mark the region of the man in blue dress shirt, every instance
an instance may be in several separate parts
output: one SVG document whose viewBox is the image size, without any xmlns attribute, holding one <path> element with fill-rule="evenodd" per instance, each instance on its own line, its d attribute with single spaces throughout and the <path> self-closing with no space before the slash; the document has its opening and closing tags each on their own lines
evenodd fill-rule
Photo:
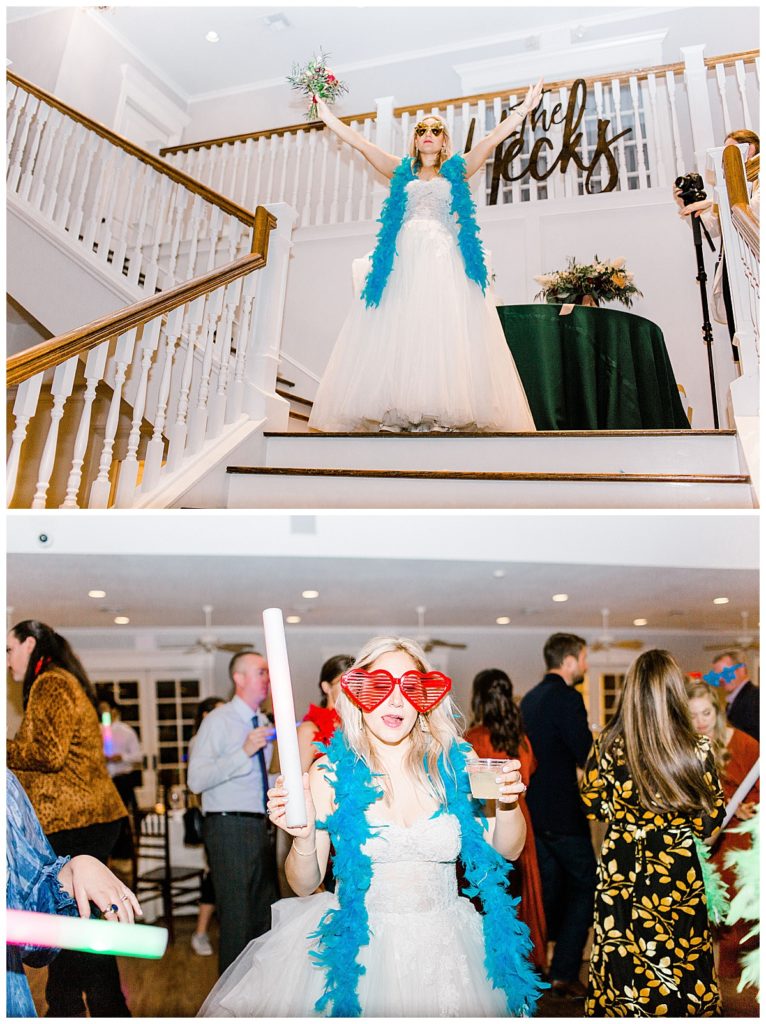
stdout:
<svg viewBox="0 0 766 1024">
<path fill-rule="evenodd" d="M 215 893 L 220 927 L 219 968 L 222 974 L 251 940 L 269 930 L 271 923 L 271 905 L 277 898 L 275 861 L 266 812 L 267 765 L 271 754 L 271 744 L 266 740 L 271 726 L 259 708 L 269 693 L 268 665 L 262 655 L 255 651 L 246 651 L 233 656 L 229 666 L 229 674 L 234 686 L 234 695 L 230 701 L 209 713 L 204 719 L 196 737 L 188 768 L 188 785 L 193 792 L 201 794 L 204 817 L 203 835 Z"/>
<path fill-rule="evenodd" d="M 578 978 L 585 944 L 593 919 L 596 865 L 589 827 L 579 793 L 577 769 L 583 768 L 592 744 L 592 737 L 582 696 L 574 687 L 583 681 L 587 668 L 587 643 L 582 638 L 572 634 L 558 633 L 548 638 L 543 651 L 547 673 L 542 681 L 524 696 L 521 703 L 522 720 L 539 766 L 531 778 L 526 797 L 533 824 L 549 939 L 556 941 L 549 971 L 553 993 L 562 997 L 584 998 L 586 991 Z"/>
</svg>

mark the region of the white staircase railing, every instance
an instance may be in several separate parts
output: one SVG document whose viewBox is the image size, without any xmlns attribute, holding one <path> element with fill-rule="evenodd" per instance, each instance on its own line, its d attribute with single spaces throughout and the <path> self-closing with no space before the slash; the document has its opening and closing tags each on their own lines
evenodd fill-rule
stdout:
<svg viewBox="0 0 766 1024">
<path fill-rule="evenodd" d="M 610 149 L 618 174 L 616 189 L 632 191 L 669 187 L 675 177 L 695 168 L 703 170 L 705 152 L 732 127 L 757 127 L 759 66 L 757 51 L 704 59 L 702 47 L 687 47 L 682 62 L 665 66 L 600 75 L 586 79 L 587 95 L 574 94 L 572 81 L 547 83 L 543 106 L 487 165 L 485 178 L 477 176 L 475 194 L 478 206 L 569 198 L 605 189 L 610 176 L 610 161 L 602 154 L 606 145 L 598 122 L 609 121 L 608 138 L 627 132 Z M 375 175 L 360 155 L 343 146 L 319 122 L 171 147 L 161 151 L 168 161 L 240 203 L 255 194 L 264 202 L 285 201 L 299 210 L 300 226 L 348 223 L 376 218 L 383 193 Z M 377 101 L 377 110 L 343 119 L 369 138 L 404 156 L 413 124 L 427 113 L 438 113 L 448 121 L 455 150 L 463 150 L 469 140 L 490 130 L 524 96 L 525 86 L 503 92 L 461 97 L 395 109 L 391 96 Z M 565 136 L 564 116 L 571 101 L 575 118 L 581 110 L 581 122 L 568 134 L 579 158 L 550 173 Z M 555 150 L 548 153 L 537 144 L 545 135 L 554 142 Z M 537 166 L 538 178 L 525 173 L 531 162 Z"/>
<path fill-rule="evenodd" d="M 225 265 L 251 250 L 254 214 L 76 111 L 39 88 L 7 72 L 7 194 L 11 202 L 19 203 L 65 236 L 67 241 L 99 261 L 107 273 L 120 276 L 150 295 Z"/>
<path fill-rule="evenodd" d="M 278 260 L 268 268 L 272 279 L 266 289 L 262 285 L 271 232 L 278 224 L 271 213 L 259 206 L 255 216 L 254 251 L 217 270 L 10 358 L 7 364 L 7 387 L 15 389 L 14 420 L 7 466 L 7 501 L 14 507 L 128 507 L 141 503 L 204 455 L 204 448 L 231 428 L 260 416 L 274 391 L 284 285 L 289 248 L 290 216 L 280 210 L 280 229 L 276 236 Z M 132 374 L 131 405 L 123 402 L 127 380 Z M 36 434 L 37 451 L 28 452 L 30 433 Z M 65 415 L 71 417 L 66 432 L 60 428 Z M 117 451 L 120 422 L 124 435 Z"/>
</svg>

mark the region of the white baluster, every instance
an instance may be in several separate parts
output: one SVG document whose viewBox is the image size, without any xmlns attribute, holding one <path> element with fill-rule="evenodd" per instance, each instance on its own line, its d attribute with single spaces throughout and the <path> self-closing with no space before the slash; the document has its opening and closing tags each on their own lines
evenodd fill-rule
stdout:
<svg viewBox="0 0 766 1024">
<path fill-rule="evenodd" d="M 278 192 L 277 197 L 278 201 L 284 201 L 287 195 L 286 188 L 288 161 L 293 144 L 294 137 L 292 133 L 287 133 L 281 137 L 281 144 L 282 156 Z"/>
<path fill-rule="evenodd" d="M 206 433 L 209 410 L 209 401 L 210 381 L 214 349 L 214 333 L 219 326 L 223 300 L 223 288 L 206 295 L 206 309 L 201 332 L 201 340 L 204 346 L 196 403 L 191 412 L 188 444 L 187 449 L 190 454 L 196 454 L 201 449 Z"/>
<path fill-rule="evenodd" d="M 306 131 L 301 130 L 296 133 L 296 152 L 294 160 L 294 172 L 292 192 L 290 203 L 295 208 L 297 208 L 299 186 L 301 175 L 301 166 L 304 146 L 304 142 L 306 138 Z"/>
<path fill-rule="evenodd" d="M 230 389 L 226 415 L 226 422 L 231 423 L 236 421 L 242 413 L 245 385 L 245 377 L 249 343 L 251 336 L 251 326 L 253 318 L 253 309 L 258 280 L 258 272 L 253 272 L 244 279 L 237 332 L 234 374 L 234 379 Z"/>
<path fill-rule="evenodd" d="M 67 226 L 72 241 L 79 242 L 82 227 L 85 217 L 85 205 L 93 159 L 101 141 L 99 136 L 91 134 L 87 139 L 82 152 L 82 164 L 78 171 L 78 187 L 71 214 L 71 218 Z"/>
<path fill-rule="evenodd" d="M 654 164 L 656 172 L 653 178 L 653 185 L 667 188 L 668 180 L 664 154 L 665 148 L 664 144 L 665 138 L 670 142 L 670 133 L 662 131 L 666 126 L 665 122 L 660 118 L 657 100 L 657 91 L 656 76 L 651 72 L 647 78 L 646 88 L 651 112 L 651 122 L 650 135 L 654 144 Z M 644 109 L 647 105 L 645 100 Z"/>
<path fill-rule="evenodd" d="M 231 145 L 223 144 L 207 148 L 208 159 L 211 169 L 210 176 L 211 188 L 221 194 L 226 195 L 226 180 L 228 153 Z"/>
<path fill-rule="evenodd" d="M 22 172 L 17 191 L 20 199 L 27 200 L 32 187 L 34 177 L 40 169 L 39 160 L 39 149 L 45 124 L 51 112 L 51 108 L 40 99 L 32 117 L 22 168 Z"/>
<path fill-rule="evenodd" d="M 359 220 L 364 220 L 368 218 L 368 205 L 371 198 L 373 182 L 373 173 L 366 161 L 361 164 L 362 176 L 362 187 L 360 197 L 358 217 Z M 366 139 L 370 141 L 371 135 L 371 119 L 366 117 L 365 121 L 363 134 Z"/>
<path fill-rule="evenodd" d="M 722 62 L 715 65 L 716 82 L 721 103 L 725 135 L 728 135 L 732 129 L 731 119 L 728 105 L 726 85 L 726 65 Z"/>
<path fill-rule="evenodd" d="M 464 153 L 471 122 L 471 105 L 467 102 L 463 102 L 461 106 L 460 137 L 455 139 L 455 152 Z M 402 121 L 403 137 L 406 145 L 408 134 L 407 130 L 409 127 L 408 120 L 410 115 L 404 115 Z M 405 126 L 405 117 L 408 123 Z"/>
<path fill-rule="evenodd" d="M 54 180 L 50 175 L 51 169 L 50 165 L 53 152 L 53 145 L 59 134 L 59 128 L 63 119 L 62 115 L 56 110 L 52 108 L 46 108 L 48 116 L 43 131 L 40 149 L 40 154 L 34 166 L 34 177 L 32 181 L 32 186 L 28 193 L 28 201 L 34 208 L 39 209 L 46 190 L 54 186 Z"/>
<path fill-rule="evenodd" d="M 237 192 L 236 200 L 239 204 L 249 208 L 253 208 L 257 205 L 257 201 L 250 189 L 250 180 L 255 139 L 248 139 L 239 145 L 238 150 L 239 165 L 242 170 L 241 180 Z"/>
<path fill-rule="evenodd" d="M 158 317 L 144 325 L 140 344 L 141 360 L 139 382 L 133 402 L 133 415 L 126 456 L 120 468 L 119 477 L 114 506 L 123 508 L 132 506 L 135 498 L 138 473 L 138 449 L 141 438 L 141 428 L 145 410 L 148 379 L 151 363 L 158 344 L 162 318 Z"/>
<path fill-rule="evenodd" d="M 35 203 L 39 207 L 44 218 L 52 221 L 59 196 L 59 189 L 63 166 L 71 144 L 71 137 L 75 122 L 71 118 L 60 116 L 60 129 L 57 134 L 55 147 L 53 149 L 53 158 L 50 176 L 40 197 Z"/>
<path fill-rule="evenodd" d="M 352 220 L 352 209 L 354 185 L 354 178 L 357 159 L 357 154 L 352 150 L 347 150 L 346 154 L 348 165 L 348 172 L 346 186 L 346 201 L 344 207 L 343 222 L 349 222 Z M 356 122 L 352 120 L 350 127 L 355 128 Z"/>
<path fill-rule="evenodd" d="M 741 101 L 744 127 L 751 130 L 753 122 L 747 98 L 746 83 L 746 75 L 744 62 L 741 60 L 735 60 L 735 72 Z"/>
<path fill-rule="evenodd" d="M 169 433 L 169 443 L 167 465 L 167 472 L 172 474 L 180 465 L 185 453 L 188 430 L 188 417 L 196 340 L 203 318 L 205 306 L 205 296 L 201 296 L 186 307 L 186 313 L 183 319 L 183 332 L 186 337 L 185 344 L 185 353 L 178 390 L 178 401 L 176 409 L 176 419 Z"/>
<path fill-rule="evenodd" d="M 11 505 L 16 487 L 21 451 L 26 438 L 28 426 L 37 409 L 44 374 L 41 372 L 22 382 L 18 387 L 13 409 L 14 421 L 14 428 L 11 438 L 11 447 L 7 462 L 6 472 L 7 504 Z"/>
<path fill-rule="evenodd" d="M 676 101 L 676 84 L 673 70 L 666 72 L 667 93 L 672 129 L 672 133 L 676 171 L 676 176 L 684 175 L 684 161 L 681 143 L 681 135 L 678 120 Z"/>
<path fill-rule="evenodd" d="M 264 197 L 258 201 L 264 204 L 273 201 L 273 184 L 275 167 L 279 141 L 278 135 L 272 135 L 268 137 L 269 144 L 268 157 L 268 175 Z"/>
<path fill-rule="evenodd" d="M 147 445 L 141 488 L 143 494 L 151 491 L 159 481 L 165 447 L 163 435 L 166 419 L 175 351 L 182 330 L 184 307 L 178 307 L 169 313 L 163 333 L 164 339 L 164 357 L 160 382 L 152 437 Z"/>
<path fill-rule="evenodd" d="M 12 153 L 7 184 L 7 192 L 12 193 L 17 191 L 22 172 L 28 137 L 33 125 L 40 102 L 36 97 L 27 94 L 20 114 L 19 126 L 16 133 L 15 148 Z"/>
<path fill-rule="evenodd" d="M 340 191 L 341 169 L 341 147 L 335 142 L 335 159 L 333 177 L 333 195 L 330 208 L 329 223 L 336 224 L 339 222 L 339 209 Z M 295 206 L 295 202 L 291 205 Z"/>
<path fill-rule="evenodd" d="M 192 206 L 195 195 L 176 183 L 172 190 L 170 200 L 170 214 L 171 236 L 168 252 L 168 260 L 163 288 L 171 288 L 176 282 L 176 271 L 186 210 Z"/>
<path fill-rule="evenodd" d="M 145 266 L 144 247 L 149 243 L 145 241 L 148 226 L 152 225 L 152 230 L 157 230 L 161 222 L 158 218 L 158 213 L 162 196 L 161 181 L 165 176 L 144 165 L 145 169 L 139 190 L 140 210 L 136 226 L 133 235 L 133 244 L 130 250 L 128 269 L 128 282 L 138 285 Z"/>
<path fill-rule="evenodd" d="M 626 191 L 630 189 L 630 175 L 626 157 L 625 136 L 619 139 L 617 144 L 619 157 L 618 162 L 619 173 L 618 182 L 618 189 Z M 611 90 L 614 109 L 614 119 L 617 132 L 621 132 L 623 127 L 622 114 L 622 101 L 621 80 L 617 78 L 611 80 Z"/>
<path fill-rule="evenodd" d="M 109 183 L 114 176 L 114 165 L 119 149 L 103 141 L 99 147 L 100 152 L 96 161 L 98 174 L 94 195 L 90 207 L 89 215 L 85 221 L 82 231 L 82 245 L 89 252 L 93 251 L 99 229 L 104 218 L 105 207 L 108 201 L 104 199 L 104 191 L 108 191 Z"/>
<path fill-rule="evenodd" d="M 309 132 L 308 145 L 306 187 L 304 191 L 304 201 L 302 210 L 300 216 L 300 222 L 301 226 L 308 226 L 311 222 L 311 212 L 312 188 L 313 184 L 316 179 L 315 168 L 315 157 L 317 140 L 319 133 L 316 129 Z"/>
<path fill-rule="evenodd" d="M 148 295 L 154 295 L 160 270 L 159 264 L 161 244 L 166 240 L 164 233 L 169 220 L 169 206 L 171 199 L 172 181 L 167 175 L 159 175 L 159 193 L 156 199 L 156 219 L 151 226 L 152 237 L 151 246 L 144 262 L 145 272 L 144 289 Z"/>
<path fill-rule="evenodd" d="M 640 190 L 648 187 L 646 162 L 644 150 L 644 135 L 642 129 L 638 81 L 636 75 L 631 75 L 629 81 L 631 95 L 633 116 L 639 184 Z"/>
<path fill-rule="evenodd" d="M 255 155 L 256 161 L 255 178 L 249 202 L 245 202 L 246 207 L 253 208 L 262 202 L 261 194 L 262 176 L 264 158 L 267 147 L 267 141 L 265 137 L 261 136 L 254 140 L 249 140 L 248 147 L 255 146 Z M 248 154 L 252 153 L 251 147 Z"/>
<path fill-rule="evenodd" d="M 241 289 L 241 278 L 225 287 L 223 314 L 216 331 L 215 346 L 217 353 L 217 379 L 215 392 L 210 400 L 207 433 L 208 439 L 214 439 L 220 435 L 225 421 L 229 380 L 229 369 L 231 358 L 231 352 L 234 342 L 233 330 L 235 313 L 239 300 Z"/>
<path fill-rule="evenodd" d="M 10 167 L 12 151 L 15 144 L 15 135 L 23 106 L 24 100 L 26 94 L 18 87 L 7 81 L 7 93 L 8 97 L 7 104 L 6 132 L 7 146 L 7 159 Z"/>
<path fill-rule="evenodd" d="M 84 395 L 84 406 L 81 412 L 74 447 L 72 464 L 68 480 L 65 498 L 60 508 L 78 508 L 77 496 L 81 485 L 82 469 L 90 437 L 90 429 L 93 403 L 96 396 L 98 383 L 103 379 L 107 356 L 110 343 L 108 339 L 88 351 L 84 373 L 86 384 Z"/>
<path fill-rule="evenodd" d="M 54 467 L 60 422 L 64 414 L 64 406 L 72 392 L 75 376 L 79 361 L 77 356 L 74 356 L 56 366 L 51 387 L 53 402 L 51 413 L 51 421 L 40 462 L 38 479 L 31 509 L 41 509 L 46 507 L 46 498 L 50 480 Z"/>
<path fill-rule="evenodd" d="M 319 195 L 316 211 L 316 215 L 314 223 L 319 224 L 325 223 L 325 193 L 327 180 L 328 142 L 329 131 L 323 131 L 322 133 L 316 132 L 314 134 L 319 135 L 322 150 L 320 180 Z"/>
<path fill-rule="evenodd" d="M 71 209 L 73 194 L 75 190 L 75 176 L 78 166 L 81 152 L 87 141 L 87 131 L 74 121 L 65 162 L 66 172 L 61 186 L 58 190 L 59 196 L 59 201 L 53 213 L 52 218 L 55 224 L 63 229 L 67 223 Z"/>
<path fill-rule="evenodd" d="M 114 358 L 114 376 L 112 384 L 112 394 L 104 434 L 104 438 L 97 477 L 91 486 L 88 508 L 107 508 L 111 486 L 109 476 L 112 465 L 112 454 L 118 425 L 122 392 L 128 366 L 132 363 L 137 330 L 134 328 L 118 338 Z"/>
</svg>

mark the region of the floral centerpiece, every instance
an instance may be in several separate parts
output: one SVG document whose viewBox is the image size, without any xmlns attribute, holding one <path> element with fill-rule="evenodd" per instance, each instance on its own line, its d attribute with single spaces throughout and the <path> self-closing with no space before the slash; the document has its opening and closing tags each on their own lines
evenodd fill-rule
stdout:
<svg viewBox="0 0 766 1024">
<path fill-rule="evenodd" d="M 316 120 L 318 115 L 316 104 L 313 97 L 317 96 L 330 103 L 335 102 L 339 96 L 348 91 L 348 86 L 337 78 L 327 65 L 330 56 L 320 49 L 318 56 L 314 55 L 310 61 L 304 66 L 294 64 L 292 74 L 287 76 L 287 80 L 294 90 L 310 98 L 311 102 L 307 115 L 307 120 Z"/>
<path fill-rule="evenodd" d="M 632 306 L 634 295 L 642 295 L 633 282 L 634 275 L 625 269 L 625 261 L 622 257 L 607 261 L 600 260 L 595 256 L 592 264 L 578 264 L 572 256 L 563 270 L 534 277 L 542 287 L 535 297 L 548 303 L 597 305 L 601 302 L 615 300 L 628 307 Z"/>
</svg>

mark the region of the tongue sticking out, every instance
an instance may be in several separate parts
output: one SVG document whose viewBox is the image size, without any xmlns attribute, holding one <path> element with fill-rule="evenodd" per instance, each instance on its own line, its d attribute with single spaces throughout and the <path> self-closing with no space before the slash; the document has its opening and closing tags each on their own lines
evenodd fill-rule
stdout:
<svg viewBox="0 0 766 1024">
<path fill-rule="evenodd" d="M 389 714 L 382 717 L 383 722 L 388 726 L 392 728 L 397 728 L 401 725 L 403 721 L 403 717 L 396 715 Z"/>
</svg>

